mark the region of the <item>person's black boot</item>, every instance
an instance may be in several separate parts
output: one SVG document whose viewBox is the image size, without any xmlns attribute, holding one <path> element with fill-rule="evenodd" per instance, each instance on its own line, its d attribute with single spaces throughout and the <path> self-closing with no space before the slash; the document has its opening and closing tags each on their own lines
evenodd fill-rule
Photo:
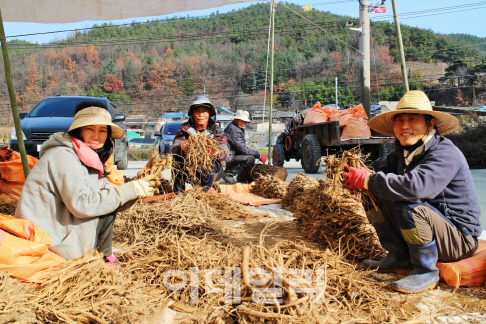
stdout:
<svg viewBox="0 0 486 324">
<path fill-rule="evenodd" d="M 380 242 L 384 249 L 388 251 L 386 257 L 378 261 L 366 259 L 361 264 L 366 268 L 380 272 L 402 271 L 405 272 L 413 270 L 413 265 L 410 258 L 409 248 L 405 240 L 397 232 L 390 222 L 374 225 Z"/>
</svg>

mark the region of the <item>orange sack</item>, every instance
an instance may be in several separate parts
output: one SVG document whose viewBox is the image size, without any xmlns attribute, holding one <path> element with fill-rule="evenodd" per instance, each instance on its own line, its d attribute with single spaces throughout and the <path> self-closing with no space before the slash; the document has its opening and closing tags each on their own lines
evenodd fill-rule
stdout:
<svg viewBox="0 0 486 324">
<path fill-rule="evenodd" d="M 304 125 L 307 124 L 314 124 L 326 122 L 330 119 L 328 118 L 337 112 L 338 112 L 337 108 L 333 107 L 327 107 L 329 106 L 322 107 L 321 103 L 318 101 L 305 115 L 304 121 Z"/>
<path fill-rule="evenodd" d="M 478 248 L 475 254 L 471 257 L 455 262 L 445 263 L 437 262 L 437 266 L 439 270 L 440 281 L 445 281 L 448 285 L 456 288 L 460 286 L 472 287 L 485 285 L 486 277 L 486 241 L 478 239 Z"/>
<path fill-rule="evenodd" d="M 34 282 L 42 282 L 48 275 L 47 270 L 57 266 L 66 260 L 54 253 L 49 251 L 48 247 L 51 243 L 50 236 L 43 231 L 40 227 L 29 221 L 13 218 L 12 216 L 0 214 L 0 270 L 9 271 L 11 276 L 23 281 Z"/>
<path fill-rule="evenodd" d="M 357 106 L 350 108 L 344 110 L 338 111 L 329 118 L 330 121 L 339 121 L 339 126 L 342 127 L 346 126 L 350 119 L 354 117 L 359 117 L 361 118 L 368 119 L 368 117 L 366 113 L 362 104 L 357 105 Z"/>
<path fill-rule="evenodd" d="M 20 196 L 23 185 L 25 183 L 25 179 L 23 169 L 20 153 L 13 151 L 12 156 L 10 160 L 4 162 L 0 162 L 0 201 L 5 201 L 18 200 Z M 27 155 L 27 159 L 30 171 L 34 166 L 38 160 L 30 155 Z"/>
<path fill-rule="evenodd" d="M 359 117 L 353 117 L 347 120 L 347 124 L 343 128 L 342 135 L 341 133 L 341 138 L 345 139 L 352 138 L 364 138 L 371 137 L 371 131 L 367 123 L 366 119 Z"/>
</svg>

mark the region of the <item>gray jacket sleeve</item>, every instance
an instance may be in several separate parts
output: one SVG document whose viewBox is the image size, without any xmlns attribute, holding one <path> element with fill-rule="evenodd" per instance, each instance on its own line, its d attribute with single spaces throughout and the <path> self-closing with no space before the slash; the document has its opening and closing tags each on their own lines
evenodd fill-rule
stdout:
<svg viewBox="0 0 486 324">
<path fill-rule="evenodd" d="M 81 219 L 86 218 L 90 218 L 107 214 L 112 212 L 130 200 L 137 198 L 136 192 L 132 183 L 128 183 L 121 186 L 112 186 L 103 189 L 93 188 L 87 168 L 79 162 L 75 156 L 70 152 L 66 151 L 57 152 L 56 159 L 51 159 L 49 165 L 49 170 L 56 194 L 58 195 L 71 213 L 76 217 Z"/>
</svg>

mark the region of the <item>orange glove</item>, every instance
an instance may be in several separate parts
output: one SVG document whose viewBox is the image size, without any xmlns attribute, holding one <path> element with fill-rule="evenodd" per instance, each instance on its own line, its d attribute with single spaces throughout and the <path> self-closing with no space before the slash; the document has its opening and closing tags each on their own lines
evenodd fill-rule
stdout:
<svg viewBox="0 0 486 324">
<path fill-rule="evenodd" d="M 350 172 L 344 172 L 343 175 L 348 184 L 345 188 L 348 189 L 365 189 L 365 182 L 367 178 L 367 177 L 372 173 L 365 168 L 361 168 L 359 169 L 349 166 L 345 166 L 345 169 Z"/>
</svg>

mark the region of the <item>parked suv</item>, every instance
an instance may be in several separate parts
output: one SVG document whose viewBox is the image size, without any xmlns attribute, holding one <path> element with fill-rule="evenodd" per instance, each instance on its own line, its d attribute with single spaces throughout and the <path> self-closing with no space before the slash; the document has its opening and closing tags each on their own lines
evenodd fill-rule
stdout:
<svg viewBox="0 0 486 324">
<path fill-rule="evenodd" d="M 158 149 L 159 154 L 168 154 L 172 153 L 173 142 L 176 134 L 180 127 L 185 121 L 180 122 L 169 122 L 164 124 L 160 132 L 154 132 L 154 137 L 161 137 L 159 142 Z"/>
<path fill-rule="evenodd" d="M 75 106 L 82 101 L 95 101 L 103 103 L 111 114 L 113 123 L 120 127 L 124 130 L 125 135 L 120 139 L 115 139 L 114 156 L 114 162 L 120 171 L 127 169 L 128 163 L 128 142 L 125 128 L 123 122 L 125 119 L 125 115 L 119 113 L 118 109 L 109 100 L 103 96 L 99 97 L 75 96 L 62 96 L 58 95 L 54 97 L 47 97 L 43 99 L 28 113 L 20 113 L 22 134 L 27 154 L 38 158 L 41 145 L 55 132 L 66 132 L 72 123 L 75 112 Z M 10 137 L 10 148 L 16 151 L 19 151 L 15 128 L 14 128 Z"/>
</svg>

